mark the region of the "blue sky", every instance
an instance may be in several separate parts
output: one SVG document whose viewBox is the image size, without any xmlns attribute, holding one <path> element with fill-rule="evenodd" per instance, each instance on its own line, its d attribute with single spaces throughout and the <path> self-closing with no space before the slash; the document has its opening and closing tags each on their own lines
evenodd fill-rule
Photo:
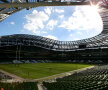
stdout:
<svg viewBox="0 0 108 90">
<path fill-rule="evenodd" d="M 60 6 L 58 7 L 40 7 L 31 9 L 29 10 L 25 10 L 27 9 L 18 12 L 10 16 L 6 19 L 0 23 L 0 36 L 6 35 L 17 34 L 29 34 L 42 36 L 62 41 L 71 41 L 83 39 L 87 38 L 92 37 L 98 34 L 102 31 L 102 22 L 100 17 L 97 11 L 96 7 L 84 6 L 64 6 L 60 7 Z"/>
</svg>

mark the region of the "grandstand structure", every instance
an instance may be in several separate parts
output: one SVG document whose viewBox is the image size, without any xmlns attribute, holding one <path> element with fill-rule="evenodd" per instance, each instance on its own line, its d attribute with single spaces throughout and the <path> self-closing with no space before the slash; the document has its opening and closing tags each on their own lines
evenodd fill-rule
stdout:
<svg viewBox="0 0 108 90">
<path fill-rule="evenodd" d="M 59 78 L 56 79 L 56 82 L 43 82 L 43 84 L 47 89 L 48 90 L 107 90 L 108 88 L 108 74 L 107 76 L 108 72 L 108 65 L 103 65 L 101 66 L 96 66 L 93 68 L 89 69 L 79 72 L 77 72 L 71 75 L 65 77 Z"/>
<path fill-rule="evenodd" d="M 28 9 L 35 7 L 42 6 L 57 6 L 76 5 L 87 5 L 94 4 L 99 6 L 99 13 L 102 19 L 103 23 L 103 30 L 100 34 L 96 36 L 91 38 L 74 41 L 60 41 L 47 38 L 39 36 L 30 35 L 24 34 L 19 34 L 3 36 L 0 37 L 0 58 L 1 60 L 6 59 L 12 60 L 19 59 L 17 60 L 24 59 L 29 59 L 34 60 L 32 59 L 45 60 L 86 60 L 102 60 L 106 62 L 107 62 L 108 56 L 108 1 L 106 0 L 0 0 L 0 21 L 4 20 L 7 17 L 12 14 L 21 10 L 25 8 Z"/>
</svg>

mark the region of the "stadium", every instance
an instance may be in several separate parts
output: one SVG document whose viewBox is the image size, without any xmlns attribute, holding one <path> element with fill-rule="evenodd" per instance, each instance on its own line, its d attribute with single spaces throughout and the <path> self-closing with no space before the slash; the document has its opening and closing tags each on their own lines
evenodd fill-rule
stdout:
<svg viewBox="0 0 108 90">
<path fill-rule="evenodd" d="M 1 56 L 0 58 L 6 60 L 6 59 L 15 60 L 16 58 L 16 52 L 20 53 L 20 58 L 25 60 L 29 59 L 34 60 L 35 58 L 41 60 L 86 60 L 103 60 L 105 63 L 108 58 L 107 56 L 108 54 L 107 50 L 108 50 L 107 29 L 107 10 L 106 8 L 100 8 L 99 13 L 102 18 L 103 24 L 103 31 L 98 35 L 94 37 L 86 39 L 75 41 L 60 41 L 47 38 L 39 36 L 22 34 L 20 36 L 20 34 L 4 36 L 1 36 L 0 41 L 0 52 Z M 78 56 L 80 57 L 77 57 Z"/>
<path fill-rule="evenodd" d="M 0 62 L 3 63 L 7 63 L 5 62 L 11 63 L 15 60 L 20 61 L 21 64 L 24 61 L 30 60 L 26 63 L 34 62 L 38 62 L 40 63 L 45 62 L 50 64 L 50 62 L 56 62 L 63 63 L 61 62 L 77 63 L 92 64 L 89 66 L 95 66 L 93 67 L 85 70 L 72 72 L 74 73 L 73 74 L 65 76 L 53 78 L 53 80 L 52 79 L 47 81 L 46 79 L 38 83 L 40 85 L 42 84 L 43 89 L 41 90 L 93 90 L 107 90 L 108 88 L 108 65 L 103 65 L 108 63 L 107 59 L 108 59 L 108 9 L 108 1 L 106 0 L 101 0 L 99 1 L 98 0 L 90 1 L 94 4 L 99 4 L 99 15 L 101 16 L 103 23 L 103 28 L 102 32 L 98 35 L 94 37 L 80 40 L 72 41 L 61 41 L 55 40 L 40 36 L 24 34 L 18 34 L 2 36 L 0 38 Z M 30 0 L 23 1 L 19 1 L 16 3 L 12 0 L 1 0 L 0 3 L 1 4 L 0 9 L 0 21 L 2 21 L 10 15 L 19 11 L 25 8 L 28 10 L 32 7 L 37 7 L 32 3 L 36 3 L 38 7 L 39 6 L 55 6 L 76 5 L 88 5 L 90 4 L 89 0 L 77 0 L 69 2 L 70 3 L 65 2 L 61 2 L 61 0 L 56 0 L 49 2 L 46 0 L 28 1 Z M 36 90 L 38 89 L 34 87 L 34 82 L 31 84 L 27 84 L 32 86 L 23 90 L 27 90 L 34 90 L 30 89 L 30 87 L 35 88 L 33 89 Z M 54 71 L 53 70 L 52 66 L 51 68 L 47 68 L 49 72 L 50 72 Z M 1 69 L 6 70 L 5 64 L 3 68 L 1 64 Z M 13 4 L 13 8 L 10 8 L 9 3 Z M 25 78 L 29 77 L 29 72 Z M 1 88 L 5 88 L 6 87 L 0 86 Z M 70 69 L 66 71 L 65 72 L 71 71 L 70 70 Z M 50 75 L 50 76 L 55 74 L 59 73 L 55 73 Z M 15 67 L 15 69 L 16 69 L 20 67 Z M 9 72 L 14 73 L 10 70 Z M 4 83 L 0 83 L 2 86 L 3 84 Z M 82 66 L 84 67 L 82 68 L 86 67 L 88 66 Z M 11 68 L 10 66 L 6 68 Z M 8 77 L 6 78 L 12 78 L 10 77 L 6 76 Z M 15 84 L 20 86 L 20 85 L 15 83 Z M 14 90 L 15 89 L 15 85 L 13 89 Z M 55 82 L 52 81 L 56 80 Z M 34 79 L 34 77 L 31 78 Z"/>
</svg>

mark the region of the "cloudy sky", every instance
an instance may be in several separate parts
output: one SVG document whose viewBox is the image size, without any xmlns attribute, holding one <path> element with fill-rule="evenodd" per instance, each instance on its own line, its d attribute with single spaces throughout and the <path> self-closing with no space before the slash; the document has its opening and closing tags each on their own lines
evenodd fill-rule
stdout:
<svg viewBox="0 0 108 90">
<path fill-rule="evenodd" d="M 68 7 L 62 6 L 63 7 L 58 6 L 60 7 L 41 7 L 35 8 L 28 10 L 26 10 L 26 9 L 16 13 L 10 16 L 6 19 L 0 23 L 0 36 L 6 35 L 17 34 L 29 34 L 42 36 L 57 40 L 64 41 L 70 41 L 83 39 L 87 38 L 92 37 L 98 34 L 102 31 L 102 22 L 100 17 L 98 13 L 97 14 L 97 10 L 95 7 L 85 6 L 66 6 Z"/>
</svg>

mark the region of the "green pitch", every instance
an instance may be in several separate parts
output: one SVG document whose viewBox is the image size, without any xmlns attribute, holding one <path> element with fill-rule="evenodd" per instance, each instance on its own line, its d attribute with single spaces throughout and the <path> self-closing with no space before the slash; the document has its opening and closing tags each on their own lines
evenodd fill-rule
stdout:
<svg viewBox="0 0 108 90">
<path fill-rule="evenodd" d="M 35 64 L 20 64 L 19 67 L 14 65 L 15 64 L 5 64 L 1 65 L 3 64 L 0 65 L 0 69 L 2 69 L 9 72 L 19 76 L 28 79 L 26 78 L 31 79 L 35 79 L 44 77 L 53 75 L 61 73 L 70 71 L 86 67 L 90 66 L 92 65 L 84 64 L 76 64 L 62 63 L 37 63 Z"/>
</svg>

